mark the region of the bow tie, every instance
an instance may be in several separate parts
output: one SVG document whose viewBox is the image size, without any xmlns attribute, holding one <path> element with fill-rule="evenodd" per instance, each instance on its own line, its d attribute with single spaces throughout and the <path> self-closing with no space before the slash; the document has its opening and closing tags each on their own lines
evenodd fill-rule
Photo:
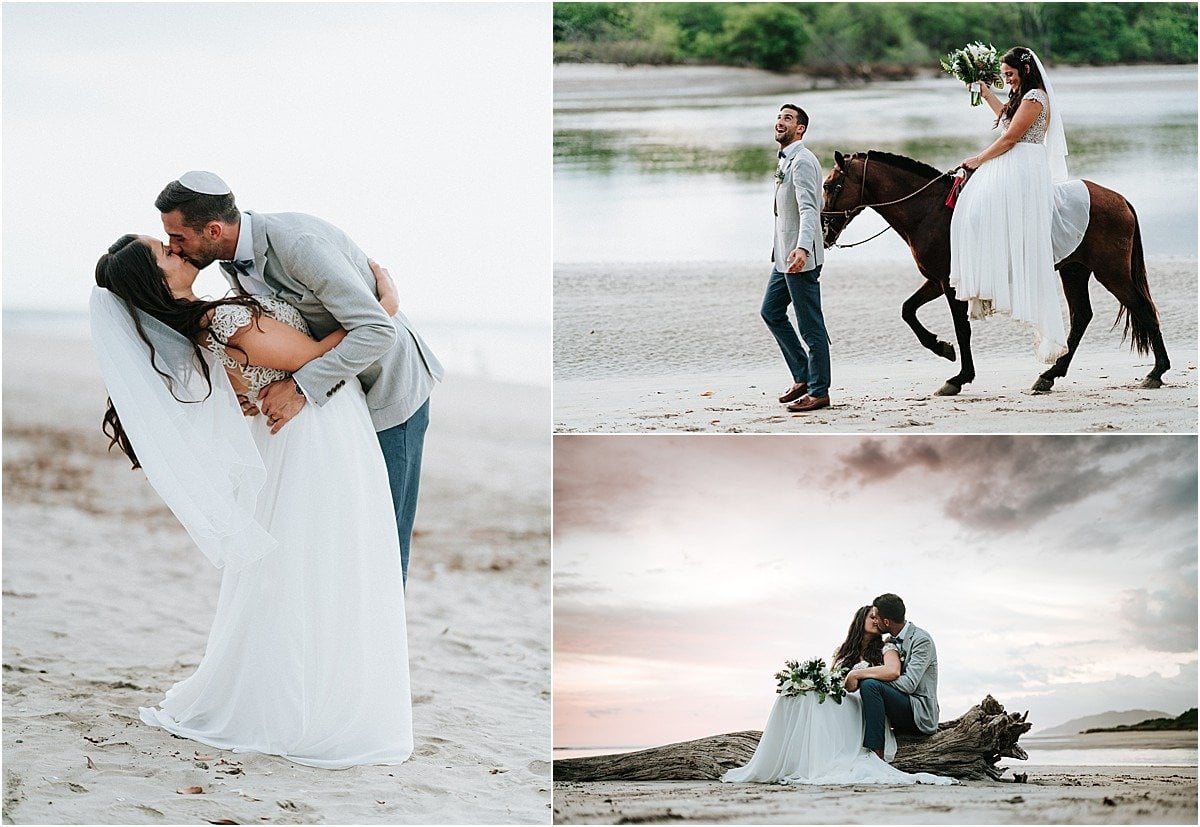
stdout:
<svg viewBox="0 0 1200 827">
<path fill-rule="evenodd" d="M 781 149 L 778 153 L 778 158 L 783 159 L 785 156 L 785 154 Z"/>
</svg>

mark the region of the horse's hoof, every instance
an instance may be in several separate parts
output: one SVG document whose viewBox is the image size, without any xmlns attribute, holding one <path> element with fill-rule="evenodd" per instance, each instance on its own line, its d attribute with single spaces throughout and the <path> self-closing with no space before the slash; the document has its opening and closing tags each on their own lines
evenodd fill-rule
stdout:
<svg viewBox="0 0 1200 827">
<path fill-rule="evenodd" d="M 937 355 L 952 362 L 956 361 L 956 352 L 954 346 L 950 343 L 938 340 L 934 351 Z"/>
<path fill-rule="evenodd" d="M 1045 376 L 1041 376 L 1032 386 L 1032 390 L 1037 393 L 1047 393 L 1052 391 L 1054 380 L 1051 378 Z"/>
<path fill-rule="evenodd" d="M 961 392 L 961 387 L 950 382 L 947 382 L 934 394 L 940 396 L 952 396 L 957 395 Z"/>
<path fill-rule="evenodd" d="M 1139 386 L 1146 389 L 1157 389 L 1161 388 L 1163 384 L 1161 379 L 1159 377 L 1147 376 Z"/>
</svg>

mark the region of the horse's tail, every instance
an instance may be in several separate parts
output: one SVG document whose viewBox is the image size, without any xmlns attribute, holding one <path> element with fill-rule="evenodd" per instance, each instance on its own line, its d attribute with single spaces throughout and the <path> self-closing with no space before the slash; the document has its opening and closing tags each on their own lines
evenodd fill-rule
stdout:
<svg viewBox="0 0 1200 827">
<path fill-rule="evenodd" d="M 1144 355 L 1152 352 L 1154 333 L 1158 328 L 1158 312 L 1149 291 L 1140 232 L 1140 224 L 1133 206 L 1126 200 L 1126 205 L 1134 219 L 1130 269 L 1131 285 L 1148 310 L 1148 314 L 1132 312 L 1130 307 L 1122 302 L 1113 326 L 1119 325 L 1124 317 L 1125 324 L 1122 340 L 1131 338 L 1131 348 Z M 1147 324 L 1148 319 L 1153 326 Z"/>
</svg>

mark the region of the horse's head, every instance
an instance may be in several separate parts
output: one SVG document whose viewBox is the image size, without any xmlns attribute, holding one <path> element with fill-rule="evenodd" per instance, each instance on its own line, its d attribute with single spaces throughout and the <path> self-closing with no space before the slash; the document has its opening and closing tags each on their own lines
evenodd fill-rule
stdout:
<svg viewBox="0 0 1200 827">
<path fill-rule="evenodd" d="M 822 221 L 824 245 L 827 249 L 835 244 L 841 233 L 854 217 L 863 210 L 863 184 L 864 164 L 854 162 L 860 160 L 857 155 L 847 156 L 835 151 L 835 166 L 826 178 L 823 185 L 824 194 L 822 212 Z"/>
</svg>

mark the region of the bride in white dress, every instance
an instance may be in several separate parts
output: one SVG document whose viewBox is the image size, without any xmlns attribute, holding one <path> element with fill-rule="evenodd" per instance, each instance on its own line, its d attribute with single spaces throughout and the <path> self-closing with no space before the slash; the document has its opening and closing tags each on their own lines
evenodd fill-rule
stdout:
<svg viewBox="0 0 1200 827">
<path fill-rule="evenodd" d="M 720 781 L 795 784 L 954 784 L 954 779 L 926 773 L 906 773 L 888 764 L 896 752 L 896 740 L 890 728 L 885 727 L 885 761 L 863 746 L 862 708 L 859 696 L 852 691 L 839 703 L 827 698 L 822 704 L 813 693 L 796 696 L 779 696 L 776 700 L 758 746 L 748 765 L 727 771 Z M 884 642 L 872 606 L 864 606 L 856 612 L 845 640 L 831 658 L 832 669 L 849 667 L 853 670 L 883 667 L 882 671 L 867 676 L 881 678 L 900 676 L 900 653 L 895 645 Z"/>
<path fill-rule="evenodd" d="M 328 768 L 404 762 L 413 748 L 405 610 L 398 539 L 386 469 L 359 383 L 348 383 L 323 406 L 308 405 L 274 436 L 263 417 L 242 418 L 234 392 L 254 398 L 259 389 L 336 346 L 344 330 L 314 342 L 297 310 L 278 299 L 242 297 L 203 303 L 191 292 L 197 269 L 150 237 L 125 236 L 98 262 L 92 314 L 98 355 L 113 402 L 105 419 L 106 431 L 146 474 L 211 560 L 224 568 L 216 613 L 203 659 L 194 673 L 171 688 L 157 707 L 140 709 L 143 722 L 217 748 L 278 755 L 300 764 Z M 141 373 L 149 390 L 142 396 L 129 392 Z M 196 402 L 179 403 L 190 376 Z M 195 417 L 181 428 L 174 420 Z M 205 465 L 217 455 L 215 471 Z M 201 342 L 217 359 L 200 351 Z"/>
<path fill-rule="evenodd" d="M 1066 179 L 1065 138 L 1050 85 L 1037 55 L 1025 47 L 1013 47 L 1001 58 L 1002 74 L 1011 91 L 1003 104 L 986 84 L 978 84 L 1003 133 L 983 151 L 962 161 L 961 166 L 975 171 L 960 193 L 952 213 L 950 283 L 959 299 L 968 301 L 972 320 L 1000 311 L 1032 324 L 1036 335 L 1035 350 L 1040 361 L 1052 363 L 1067 352 L 1066 335 L 1051 237 L 1055 197 L 1053 179 Z"/>
</svg>

